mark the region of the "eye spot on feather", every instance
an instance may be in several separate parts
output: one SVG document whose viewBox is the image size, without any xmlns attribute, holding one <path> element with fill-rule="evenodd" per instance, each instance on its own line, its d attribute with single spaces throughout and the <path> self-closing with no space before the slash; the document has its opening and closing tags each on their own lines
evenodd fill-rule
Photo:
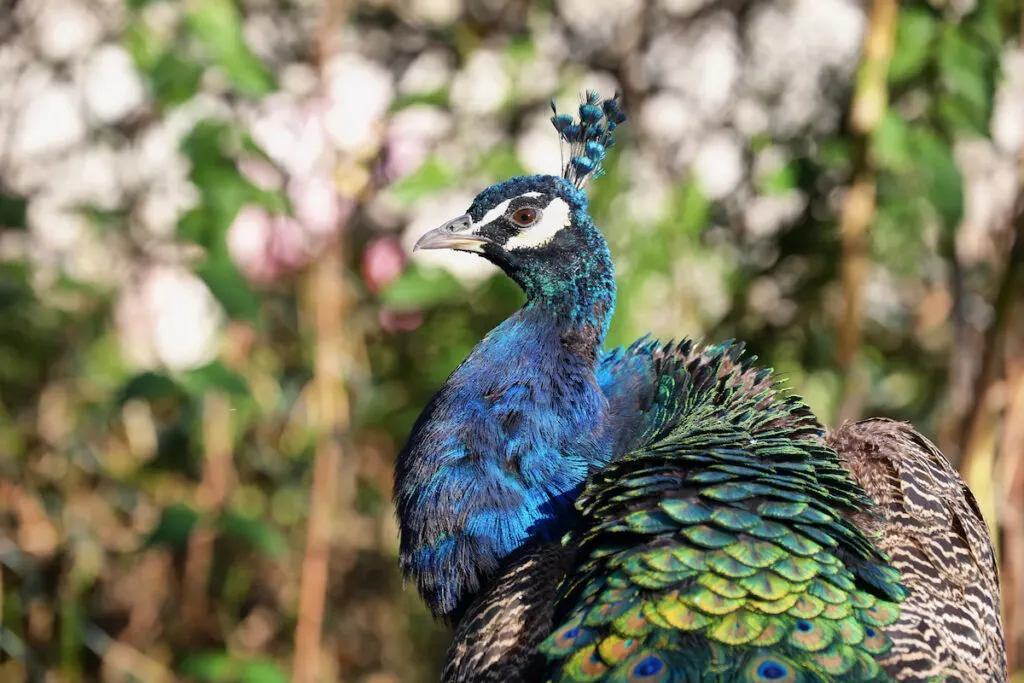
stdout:
<svg viewBox="0 0 1024 683">
<path fill-rule="evenodd" d="M 668 669 L 666 662 L 659 656 L 654 654 L 649 654 L 640 658 L 632 667 L 627 679 L 628 683 L 662 683 L 671 677 L 671 673 Z"/>
<path fill-rule="evenodd" d="M 761 663 L 757 670 L 757 674 L 761 677 L 767 680 L 780 680 L 787 676 L 788 672 L 785 666 L 778 662 L 771 660 L 766 660 Z"/>
<path fill-rule="evenodd" d="M 650 676 L 659 672 L 664 665 L 659 658 L 653 657 L 648 657 L 638 663 L 634 669 L 634 673 L 639 676 Z"/>
</svg>

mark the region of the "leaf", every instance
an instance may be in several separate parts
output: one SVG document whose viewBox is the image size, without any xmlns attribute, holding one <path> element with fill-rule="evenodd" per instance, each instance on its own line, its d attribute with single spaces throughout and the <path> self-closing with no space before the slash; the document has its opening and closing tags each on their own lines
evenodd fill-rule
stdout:
<svg viewBox="0 0 1024 683">
<path fill-rule="evenodd" d="M 246 662 L 242 665 L 242 670 L 240 678 L 243 683 L 288 683 L 289 679 L 288 673 L 279 665 L 271 660 L 263 659 L 259 659 Z"/>
<path fill-rule="evenodd" d="M 785 163 L 759 179 L 759 190 L 763 193 L 769 195 L 784 195 L 796 188 L 797 182 L 796 172 L 794 166 L 790 163 Z"/>
<path fill-rule="evenodd" d="M 223 307 L 227 315 L 233 319 L 256 323 L 259 317 L 260 299 L 227 253 L 225 246 L 210 252 L 207 257 L 198 268 L 196 273 L 204 282 Z"/>
<path fill-rule="evenodd" d="M 913 165 L 912 153 L 910 147 L 910 133 L 908 123 L 901 117 L 890 110 L 888 110 L 879 125 L 872 134 L 871 145 L 871 154 L 875 164 L 881 167 L 897 173 L 908 169 Z"/>
<path fill-rule="evenodd" d="M 129 400 L 140 399 L 151 401 L 158 399 L 183 396 L 183 389 L 175 380 L 164 374 L 150 371 L 146 371 L 131 378 L 119 392 L 116 403 L 121 406 Z"/>
<path fill-rule="evenodd" d="M 289 679 L 287 671 L 274 661 L 264 658 L 244 660 L 232 656 L 225 652 L 208 652 L 186 656 L 177 673 L 207 683 L 286 683 Z"/>
<path fill-rule="evenodd" d="M 151 29 L 143 20 L 135 19 L 128 24 L 122 36 L 122 42 L 132 57 L 135 64 L 140 71 L 146 74 L 168 49 L 168 39 L 160 33 Z"/>
<path fill-rule="evenodd" d="M 969 41 L 960 31 L 951 28 L 944 32 L 938 47 L 938 62 L 940 79 L 949 92 L 963 99 L 971 107 L 977 109 L 978 114 L 986 118 L 992 105 L 993 93 L 987 82 L 987 62 L 985 53 L 978 47 Z"/>
<path fill-rule="evenodd" d="M 458 280 L 447 271 L 439 268 L 428 268 L 412 265 L 386 287 L 380 294 L 380 299 L 386 306 L 401 310 L 412 310 L 432 307 L 455 299 L 461 296 L 464 290 Z"/>
<path fill-rule="evenodd" d="M 389 112 L 394 113 L 413 106 L 420 105 L 425 105 L 443 108 L 448 107 L 449 97 L 449 93 L 447 89 L 442 88 L 437 90 L 421 92 L 402 93 L 393 99 L 389 107 Z"/>
<path fill-rule="evenodd" d="M 940 24 L 938 19 L 927 10 L 915 9 L 907 9 L 901 12 L 897 33 L 896 48 L 890 63 L 888 76 L 891 83 L 898 84 L 908 81 L 920 74 L 927 64 L 932 52 L 932 45 L 937 35 Z"/>
<path fill-rule="evenodd" d="M 399 204 L 409 205 L 425 197 L 438 192 L 454 185 L 457 179 L 454 173 L 436 156 L 431 156 L 416 172 L 393 185 L 388 191 Z"/>
<path fill-rule="evenodd" d="M 947 143 L 941 140 L 930 130 L 918 129 L 914 135 L 913 152 L 916 166 L 919 170 L 925 190 L 925 195 L 935 209 L 945 229 L 949 231 L 955 230 L 963 216 L 964 206 L 962 179 L 952 151 Z"/>
<path fill-rule="evenodd" d="M 274 89 L 274 82 L 270 73 L 252 53 L 245 42 L 242 27 L 242 18 L 233 0 L 203 0 L 203 2 L 188 3 L 188 25 L 194 35 L 206 46 L 215 61 L 224 71 L 229 81 L 242 94 L 254 97 L 265 96 Z"/>
<path fill-rule="evenodd" d="M 937 99 L 936 110 L 945 130 L 957 133 L 967 133 L 987 138 L 988 132 L 988 118 L 985 112 L 976 107 L 970 105 L 963 99 L 949 93 L 940 93 Z"/>
<path fill-rule="evenodd" d="M 536 50 L 534 43 L 528 34 L 514 37 L 506 44 L 506 56 L 516 67 L 520 66 L 534 57 Z"/>
<path fill-rule="evenodd" d="M 0 228 L 26 229 L 27 225 L 27 214 L 28 202 L 25 198 L 18 196 L 4 193 L 0 193 Z"/>
<path fill-rule="evenodd" d="M 233 396 L 249 396 L 249 390 L 248 385 L 244 377 L 228 369 L 219 359 L 207 365 L 184 373 L 182 377 L 182 382 L 187 390 L 194 395 L 201 396 L 213 389 Z"/>
<path fill-rule="evenodd" d="M 695 177 L 691 177 L 676 194 L 675 203 L 677 207 L 676 211 L 678 228 L 681 233 L 692 236 L 699 236 L 709 221 L 710 213 L 710 203 L 701 190 Z"/>
<path fill-rule="evenodd" d="M 189 536 L 199 519 L 199 515 L 195 510 L 180 504 L 172 504 L 163 508 L 158 523 L 145 542 L 146 547 L 165 546 L 175 549 L 181 549 L 187 546 Z"/>
<path fill-rule="evenodd" d="M 167 51 L 157 58 L 150 69 L 146 70 L 157 98 L 164 105 L 180 104 L 192 98 L 198 91 L 203 70 L 199 65 L 184 59 L 172 51 Z"/>
<path fill-rule="evenodd" d="M 479 168 L 481 172 L 490 177 L 504 180 L 516 176 L 527 175 L 527 171 L 522 165 L 514 148 L 508 145 L 502 145 L 490 150 L 482 159 Z"/>
<path fill-rule="evenodd" d="M 256 549 L 269 556 L 281 556 L 287 549 L 287 543 L 277 530 L 262 520 L 245 516 L 229 511 L 224 511 L 218 521 L 218 528 L 226 535 L 241 539 Z"/>
<path fill-rule="evenodd" d="M 875 259 L 887 266 L 891 272 L 901 275 L 910 276 L 919 275 L 920 263 L 917 259 L 906 259 L 905 254 L 914 252 L 920 248 L 922 237 L 922 226 L 926 224 L 928 203 L 907 184 L 901 176 L 897 176 L 890 182 L 880 182 L 878 209 L 872 228 L 872 249 Z"/>
<path fill-rule="evenodd" d="M 182 662 L 179 669 L 181 675 L 211 683 L 218 683 L 236 680 L 237 665 L 228 654 L 223 652 L 208 652 L 199 654 L 188 655 Z"/>
</svg>

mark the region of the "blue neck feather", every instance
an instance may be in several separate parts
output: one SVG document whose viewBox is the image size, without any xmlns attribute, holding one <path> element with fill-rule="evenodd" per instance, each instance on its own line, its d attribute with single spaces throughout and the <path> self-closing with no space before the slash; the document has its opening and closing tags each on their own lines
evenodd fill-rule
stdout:
<svg viewBox="0 0 1024 683">
<path fill-rule="evenodd" d="M 445 383 L 421 415 L 396 466 L 396 496 L 401 528 L 401 563 L 406 576 L 415 580 L 434 614 L 457 619 L 466 603 L 498 569 L 500 561 L 521 547 L 538 541 L 559 538 L 573 521 L 573 502 L 588 473 L 611 459 L 611 438 L 605 425 L 608 403 L 595 374 L 595 362 L 600 353 L 616 301 L 613 268 L 607 245 L 587 214 L 585 196 L 570 186 L 574 202 L 571 257 L 549 260 L 540 267 L 507 270 L 528 295 L 524 307 L 489 333 Z"/>
</svg>

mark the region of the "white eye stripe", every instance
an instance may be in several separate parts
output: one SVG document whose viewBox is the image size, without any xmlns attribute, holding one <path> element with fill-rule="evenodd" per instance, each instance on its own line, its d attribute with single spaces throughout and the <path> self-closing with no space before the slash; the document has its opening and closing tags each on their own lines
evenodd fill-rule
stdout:
<svg viewBox="0 0 1024 683">
<path fill-rule="evenodd" d="M 469 232 L 475 235 L 483 227 L 505 214 L 512 200 L 512 198 L 499 204 L 486 213 L 480 220 L 474 223 Z"/>
<path fill-rule="evenodd" d="M 567 203 L 559 198 L 554 198 L 543 211 L 540 220 L 529 227 L 524 229 L 506 242 L 505 246 L 507 250 L 527 249 L 538 248 L 550 242 L 563 229 L 569 225 L 570 209 Z"/>
</svg>

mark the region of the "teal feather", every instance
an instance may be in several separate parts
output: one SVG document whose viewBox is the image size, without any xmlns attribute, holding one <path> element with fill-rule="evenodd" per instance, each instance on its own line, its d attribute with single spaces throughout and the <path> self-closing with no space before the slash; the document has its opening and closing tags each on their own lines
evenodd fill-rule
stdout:
<svg viewBox="0 0 1024 683">
<path fill-rule="evenodd" d="M 652 680 L 795 681 L 887 681 L 876 660 L 892 645 L 884 630 L 898 612 L 899 577 L 865 536 L 832 510 L 863 505 L 863 494 L 855 485 L 830 479 L 836 455 L 813 440 L 794 440 L 790 430 L 758 429 L 773 419 L 753 409 L 737 409 L 730 421 L 722 422 L 722 393 L 760 406 L 764 398 L 758 391 L 748 398 L 734 389 L 725 390 L 721 364 L 738 357 L 738 350 L 724 344 L 704 353 L 677 385 L 688 387 L 682 398 L 682 413 L 667 412 L 680 426 L 658 430 L 658 441 L 605 467 L 587 486 L 576 505 L 584 517 L 583 551 L 613 542 L 610 520 L 642 537 L 628 547 L 581 565 L 572 586 L 602 577 L 637 588 L 628 609 L 613 602 L 605 609 L 617 616 L 594 618 L 596 606 L 587 607 L 585 623 L 603 631 L 608 651 L 630 637 L 644 637 L 644 646 L 629 658 L 603 662 L 602 680 L 628 681 L 638 673 L 628 667 L 651 655 L 658 657 L 640 671 Z M 582 658 L 551 658 L 552 680 L 575 681 Z M 674 478 L 675 489 L 647 489 L 640 483 Z M 561 604 L 574 614 L 574 589 L 566 588 Z M 800 402 L 787 402 L 787 409 L 806 416 Z M 711 428 L 692 428 L 715 415 Z M 816 431 L 805 424 L 807 437 L 816 438 Z"/>
</svg>

